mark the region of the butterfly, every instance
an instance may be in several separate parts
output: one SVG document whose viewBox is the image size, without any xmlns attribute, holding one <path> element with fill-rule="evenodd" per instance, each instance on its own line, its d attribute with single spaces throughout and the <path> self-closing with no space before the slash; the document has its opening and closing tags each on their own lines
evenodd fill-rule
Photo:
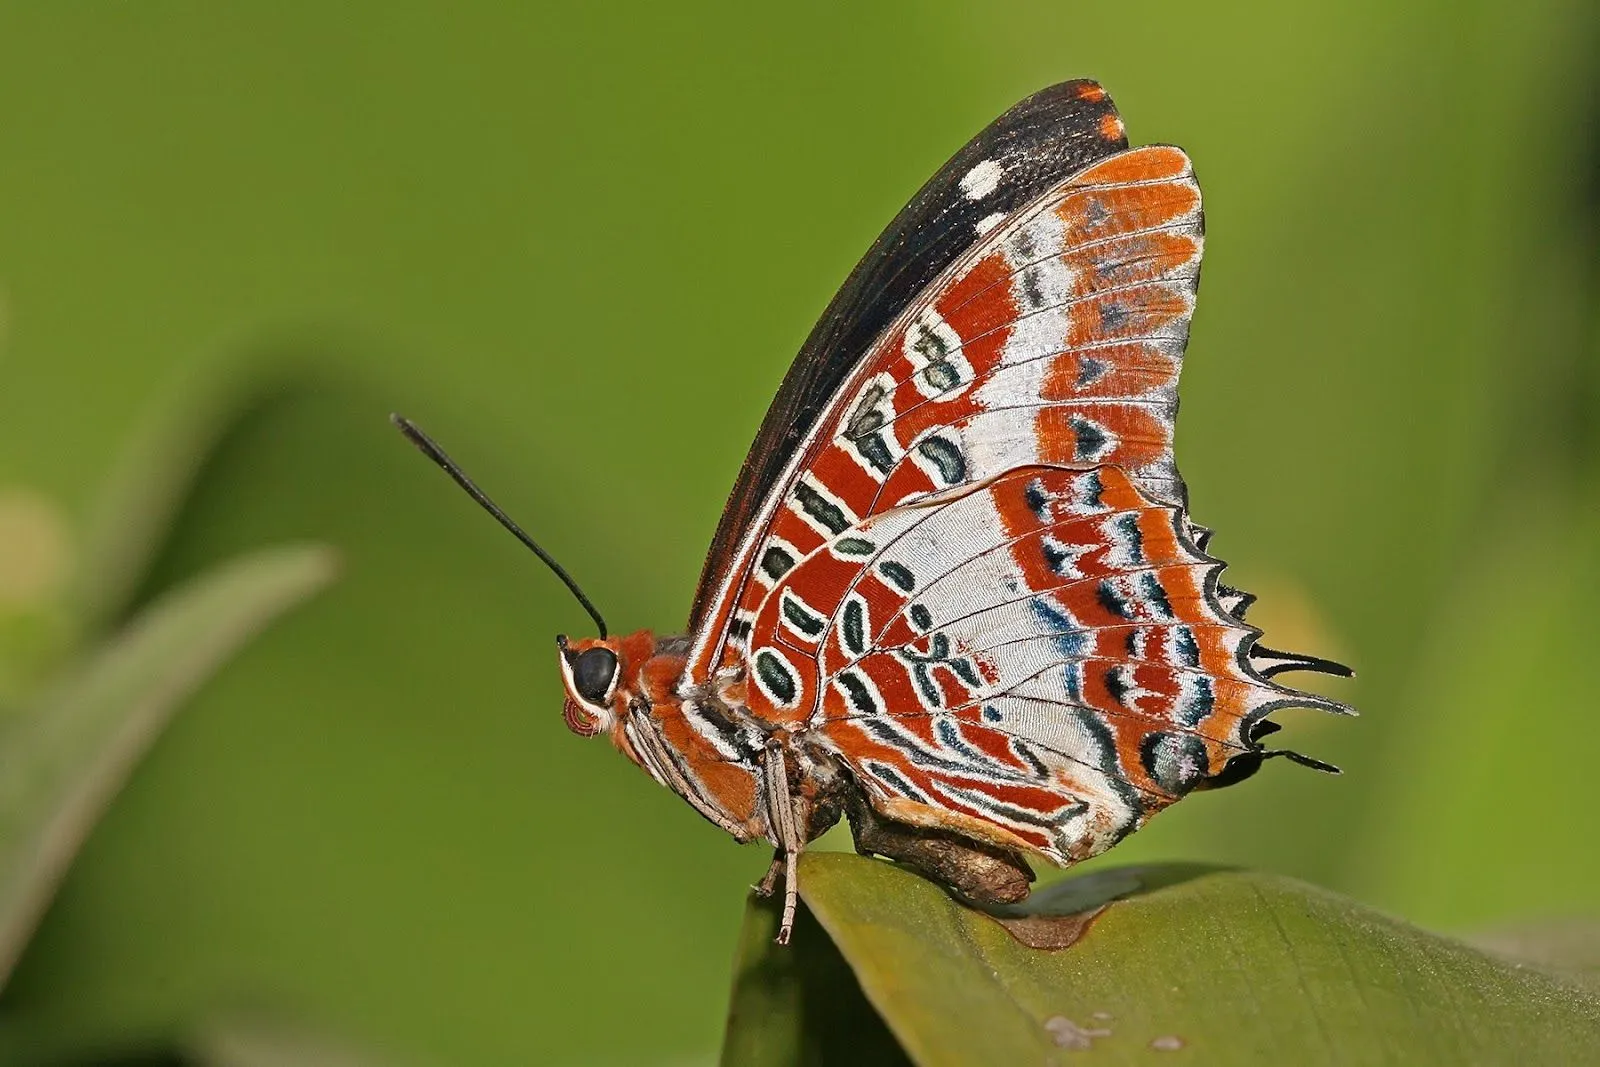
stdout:
<svg viewBox="0 0 1600 1067">
<path fill-rule="evenodd" d="M 622 754 L 738 841 L 768 840 L 776 852 L 759 892 L 784 891 L 780 943 L 791 934 L 801 850 L 843 817 L 859 851 L 899 861 L 976 904 L 1016 902 L 1030 890 L 1030 856 L 1064 867 L 1104 852 L 1188 792 L 1241 782 L 1274 756 L 1337 774 L 1329 764 L 1264 745 L 1272 712 L 1294 705 L 1349 715 L 1347 705 L 1276 682 L 1284 671 L 1351 672 L 1333 661 L 1266 648 L 1244 617 L 1252 595 L 1220 583 L 1221 562 L 1206 551 L 1212 531 L 1194 523 L 1172 450 L 1179 380 L 1204 247 L 1201 195 L 1187 154 L 1168 144 L 1131 148 L 1112 100 L 1096 82 L 1078 79 L 1040 91 L 1003 113 L 942 167 L 890 224 L 841 287 L 787 373 L 740 472 L 710 547 L 684 636 L 609 635 L 600 613 L 559 565 L 508 518 L 415 425 L 396 417 L 401 429 L 552 568 L 594 618 L 600 637 L 557 641 L 566 725 L 581 736 L 606 735 Z"/>
</svg>

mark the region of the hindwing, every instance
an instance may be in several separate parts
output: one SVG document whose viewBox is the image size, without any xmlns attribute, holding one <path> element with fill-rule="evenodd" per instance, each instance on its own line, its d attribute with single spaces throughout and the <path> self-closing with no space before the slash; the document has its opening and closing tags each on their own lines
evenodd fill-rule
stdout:
<svg viewBox="0 0 1600 1067">
<path fill-rule="evenodd" d="M 1258 632 L 1231 616 L 1218 599 L 1217 577 L 1224 565 L 1195 547 L 1180 509 L 1155 501 L 1117 466 L 1080 470 L 1030 464 L 973 487 L 882 511 L 835 533 L 773 584 L 756 612 L 747 643 L 759 683 L 749 692 L 751 712 L 822 739 L 880 807 L 910 820 L 941 825 L 944 811 L 989 828 L 988 837 L 1025 846 L 1063 864 L 1097 854 L 1254 746 L 1253 729 L 1271 710 L 1290 704 L 1344 711 L 1337 703 L 1278 685 L 1254 669 L 1249 656 Z"/>
</svg>

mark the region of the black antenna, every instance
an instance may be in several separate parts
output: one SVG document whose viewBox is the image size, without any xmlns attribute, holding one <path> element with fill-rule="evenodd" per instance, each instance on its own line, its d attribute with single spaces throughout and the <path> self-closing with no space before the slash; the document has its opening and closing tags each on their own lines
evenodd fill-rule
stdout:
<svg viewBox="0 0 1600 1067">
<path fill-rule="evenodd" d="M 472 498 L 541 559 L 572 593 L 596 623 L 601 639 L 608 636 L 607 627 L 601 614 L 565 569 L 500 509 L 429 436 L 409 420 L 398 414 L 391 414 L 390 419 L 406 438 L 449 475 Z"/>
</svg>

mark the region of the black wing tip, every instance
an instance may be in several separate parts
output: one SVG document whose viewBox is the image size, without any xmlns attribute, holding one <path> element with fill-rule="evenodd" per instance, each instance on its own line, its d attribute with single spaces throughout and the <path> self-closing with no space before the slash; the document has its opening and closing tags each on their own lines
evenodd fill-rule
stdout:
<svg viewBox="0 0 1600 1067">
<path fill-rule="evenodd" d="M 1128 148 L 1126 131 L 1115 103 L 1103 85 L 1095 79 L 1079 78 L 1064 81 L 1045 87 L 1017 101 L 987 127 L 968 147 L 982 146 L 984 152 L 991 152 L 1006 140 L 1000 136 L 990 136 L 998 131 L 1015 130 L 1021 127 L 1050 127 L 1057 137 L 1065 135 L 1084 145 L 1097 145 L 1100 154 L 1110 154 Z M 1080 166 L 1090 160 L 1078 160 Z M 1065 170 L 1056 176 L 1065 177 Z"/>
<path fill-rule="evenodd" d="M 1024 98 L 1020 103 L 1048 100 L 1053 101 L 1068 99 L 1091 103 L 1099 103 L 1112 104 L 1110 94 L 1099 80 L 1088 77 L 1081 77 L 1064 80 L 1045 87 Z"/>
</svg>

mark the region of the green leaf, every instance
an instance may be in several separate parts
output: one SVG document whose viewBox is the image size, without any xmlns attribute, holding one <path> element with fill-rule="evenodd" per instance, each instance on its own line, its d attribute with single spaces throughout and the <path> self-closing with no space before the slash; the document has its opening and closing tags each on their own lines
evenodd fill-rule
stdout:
<svg viewBox="0 0 1600 1067">
<path fill-rule="evenodd" d="M 336 570 L 332 552 L 316 545 L 266 549 L 232 561 L 162 597 L 59 684 L 0 724 L 0 981 L 2 988 L 69 863 L 108 803 L 177 708 L 244 643 L 277 616 L 323 587 Z"/>
<path fill-rule="evenodd" d="M 756 898 L 747 910 L 736 953 L 736 970 L 721 1063 L 741 1067 L 788 1067 L 801 1064 L 870 1063 L 889 1067 L 910 1062 L 865 997 L 850 967 L 807 908 L 799 911 L 789 946 L 781 948 L 773 944 L 780 923 L 777 900 Z"/>
<path fill-rule="evenodd" d="M 1101 1063 L 1142 1062 L 1161 1052 L 1186 1051 L 1193 1063 L 1600 1063 L 1600 995 L 1573 980 L 1494 957 L 1372 911 L 1348 899 L 1290 879 L 1257 872 L 1174 865 L 1113 869 L 1057 882 L 1002 918 L 964 907 L 927 881 L 884 862 L 843 854 L 808 854 L 801 868 L 801 896 L 813 915 L 787 949 L 770 944 L 773 901 L 752 900 L 736 972 L 724 1065 L 813 1063 L 821 1041 L 848 1048 L 854 1037 L 838 1028 L 848 1009 L 811 1010 L 858 989 L 918 1065 L 1067 1064 L 1091 1048 Z M 827 962 L 827 949 L 814 943 L 825 932 L 853 980 Z M 862 1025 L 864 1040 L 875 1041 L 871 1024 Z M 814 1032 L 832 1020 L 834 1033 Z"/>
</svg>

